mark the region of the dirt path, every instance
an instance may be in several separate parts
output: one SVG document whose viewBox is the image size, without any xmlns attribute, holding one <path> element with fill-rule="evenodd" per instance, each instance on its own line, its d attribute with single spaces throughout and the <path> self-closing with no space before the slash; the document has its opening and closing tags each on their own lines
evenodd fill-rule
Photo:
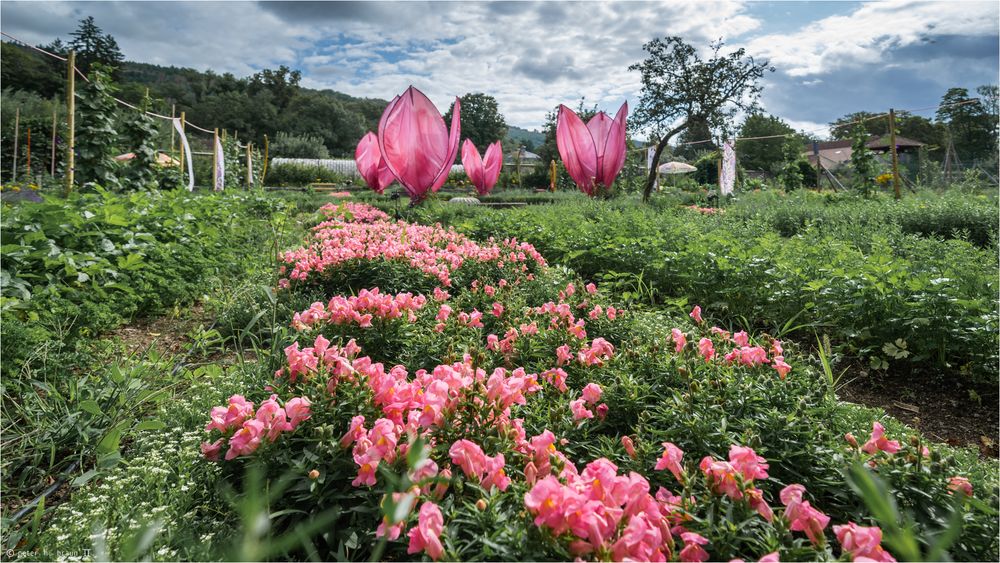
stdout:
<svg viewBox="0 0 1000 563">
<path fill-rule="evenodd" d="M 885 409 L 888 413 L 923 433 L 933 440 L 955 446 L 970 446 L 978 448 L 982 457 L 998 458 L 998 435 L 1000 431 L 1000 415 L 997 392 L 986 395 L 956 381 L 943 381 L 939 378 L 929 379 L 910 375 L 903 378 L 863 378 L 853 381 L 837 392 L 842 400 Z"/>
</svg>

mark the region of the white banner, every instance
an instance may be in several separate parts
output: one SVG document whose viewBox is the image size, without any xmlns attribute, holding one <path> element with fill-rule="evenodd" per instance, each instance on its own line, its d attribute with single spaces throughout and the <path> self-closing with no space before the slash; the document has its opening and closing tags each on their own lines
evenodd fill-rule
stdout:
<svg viewBox="0 0 1000 563">
<path fill-rule="evenodd" d="M 647 150 L 647 172 L 652 170 L 654 157 L 656 150 L 656 146 L 650 146 Z M 659 174 L 657 173 L 654 183 L 653 189 L 655 190 L 659 188 L 658 187 Z"/>
<path fill-rule="evenodd" d="M 181 157 L 186 159 L 188 178 L 188 191 L 194 191 L 194 186 L 193 167 L 191 151 L 179 118 L 172 119 L 175 130 L 178 132 L 180 138 L 182 151 L 184 153 Z"/>
<path fill-rule="evenodd" d="M 727 140 L 723 146 L 723 157 L 720 178 L 720 190 L 723 195 L 733 194 L 736 177 L 736 157 L 733 142 Z"/>
<path fill-rule="evenodd" d="M 215 148 L 216 172 L 216 176 L 214 180 L 214 191 L 221 191 L 224 189 L 225 173 L 225 161 L 223 149 L 220 139 L 216 135 L 215 142 Z"/>
</svg>

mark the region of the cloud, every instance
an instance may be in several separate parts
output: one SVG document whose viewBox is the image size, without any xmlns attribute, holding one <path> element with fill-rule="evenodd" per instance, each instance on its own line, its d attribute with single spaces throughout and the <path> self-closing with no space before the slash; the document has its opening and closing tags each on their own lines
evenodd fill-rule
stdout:
<svg viewBox="0 0 1000 563">
<path fill-rule="evenodd" d="M 531 128 L 541 127 L 547 113 L 560 103 L 574 105 L 580 100 L 612 112 L 627 98 L 635 108 L 640 90 L 639 76 L 626 68 L 644 57 L 642 44 L 658 36 L 677 35 L 704 50 L 714 39 L 725 38 L 730 48 L 747 47 L 749 54 L 768 56 L 779 71 L 766 77 L 763 103 L 768 110 L 793 122 L 821 124 L 854 110 L 937 100 L 948 86 L 997 82 L 997 6 L 991 3 L 962 3 L 959 10 L 946 3 L 916 2 L 845 3 L 823 13 L 832 15 L 788 29 L 794 18 L 783 18 L 781 34 L 748 2 L 327 2 L 135 2 L 113 3 L 65 2 L 30 3 L 7 0 L 0 4 L 3 29 L 32 43 L 47 43 L 57 36 L 65 39 L 81 18 L 91 14 L 105 31 L 113 34 L 130 60 L 246 75 L 283 64 L 303 70 L 303 85 L 365 97 L 388 99 L 412 84 L 425 91 L 442 110 L 466 91 L 493 94 L 510 123 Z"/>
</svg>

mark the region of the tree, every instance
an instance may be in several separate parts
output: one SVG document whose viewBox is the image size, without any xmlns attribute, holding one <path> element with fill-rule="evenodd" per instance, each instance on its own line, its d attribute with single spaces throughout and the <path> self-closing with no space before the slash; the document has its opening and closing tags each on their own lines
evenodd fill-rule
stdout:
<svg viewBox="0 0 1000 563">
<path fill-rule="evenodd" d="M 481 152 L 488 145 L 505 137 L 508 129 L 504 116 L 500 113 L 496 99 L 492 96 L 482 93 L 468 93 L 460 97 L 461 106 L 460 119 L 462 137 L 471 139 Z M 444 116 L 445 123 L 450 125 L 454 102 Z"/>
<path fill-rule="evenodd" d="M 887 132 L 887 123 L 886 118 L 877 118 L 878 114 L 866 111 L 860 111 L 848 114 L 830 123 L 830 137 L 834 140 L 844 140 L 853 139 L 856 133 L 856 129 L 860 126 L 868 136 L 881 136 Z M 902 116 L 902 112 L 898 115 Z"/>
<path fill-rule="evenodd" d="M 930 145 L 928 153 L 934 158 L 941 154 L 941 147 L 944 143 L 944 128 L 940 124 L 936 124 L 925 117 L 913 115 L 905 111 L 898 111 L 896 115 L 896 127 L 898 135 Z M 860 111 L 843 116 L 831 123 L 831 138 L 835 140 L 842 140 L 853 139 L 856 125 L 860 125 L 868 135 L 882 137 L 888 133 L 888 117 L 866 111 Z M 861 124 L 855 123 L 862 120 Z"/>
<path fill-rule="evenodd" d="M 736 151 L 743 167 L 750 170 L 771 171 L 787 159 L 786 145 L 789 137 L 780 137 L 771 139 L 758 139 L 737 142 Z M 739 132 L 739 137 L 767 137 L 777 135 L 794 135 L 795 130 L 778 117 L 758 112 L 747 116 L 741 126 Z M 801 144 L 798 144 L 798 152 L 801 152 Z"/>
<path fill-rule="evenodd" d="M 678 138 L 679 142 L 674 152 L 678 156 L 691 160 L 697 159 L 707 151 L 718 151 L 718 145 L 714 142 L 711 128 L 706 120 L 698 118 L 692 118 L 687 128 L 681 132 Z"/>
<path fill-rule="evenodd" d="M 269 91 L 273 96 L 273 100 L 279 111 L 284 110 L 298 91 L 301 78 L 301 71 L 293 70 L 282 64 L 278 70 L 265 69 L 253 75 L 250 79 L 247 92 L 252 96 L 262 91 Z"/>
<path fill-rule="evenodd" d="M 972 100 L 966 88 L 950 88 L 941 100 L 941 105 L 936 114 L 936 120 L 945 125 L 947 133 L 951 137 L 955 150 L 961 159 L 971 161 L 994 157 L 997 150 L 996 125 L 995 117 L 991 116 L 985 104 Z"/>
<path fill-rule="evenodd" d="M 303 91 L 293 97 L 277 122 L 281 130 L 292 133 L 320 136 L 332 155 L 341 156 L 353 155 L 357 144 L 365 132 L 365 123 L 360 115 L 346 110 L 341 103 L 331 97 L 315 91 Z"/>
<path fill-rule="evenodd" d="M 644 201 L 648 200 L 656 179 L 656 170 L 661 155 L 671 138 L 701 119 L 713 129 L 721 128 L 739 111 L 753 111 L 763 89 L 759 82 L 765 72 L 775 70 L 765 61 L 757 61 L 742 48 L 724 56 L 720 52 L 724 44 L 721 40 L 710 45 L 711 55 L 707 60 L 701 58 L 693 47 L 679 37 L 673 36 L 647 42 L 643 48 L 649 54 L 646 59 L 630 66 L 628 70 L 640 72 L 642 85 L 641 98 L 632 120 L 633 128 L 648 128 L 652 138 L 658 138 L 651 168 L 643 192 Z"/>
<path fill-rule="evenodd" d="M 85 73 L 89 73 L 91 65 L 96 62 L 111 67 L 111 73 L 124 61 L 124 57 L 119 48 L 116 41 L 110 34 L 106 34 L 97 26 L 93 17 L 89 16 L 81 21 L 76 31 L 69 33 L 72 38 L 68 47 L 76 52 L 76 65 Z"/>
</svg>

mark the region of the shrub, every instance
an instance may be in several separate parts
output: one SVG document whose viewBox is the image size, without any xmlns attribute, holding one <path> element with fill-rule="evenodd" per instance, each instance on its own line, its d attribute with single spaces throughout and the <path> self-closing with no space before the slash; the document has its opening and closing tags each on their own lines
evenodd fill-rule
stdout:
<svg viewBox="0 0 1000 563">
<path fill-rule="evenodd" d="M 289 158 L 324 159 L 329 157 L 329 152 L 320 137 L 306 134 L 299 135 L 285 132 L 278 132 L 274 140 L 270 142 L 269 151 L 271 156 Z"/>
</svg>

